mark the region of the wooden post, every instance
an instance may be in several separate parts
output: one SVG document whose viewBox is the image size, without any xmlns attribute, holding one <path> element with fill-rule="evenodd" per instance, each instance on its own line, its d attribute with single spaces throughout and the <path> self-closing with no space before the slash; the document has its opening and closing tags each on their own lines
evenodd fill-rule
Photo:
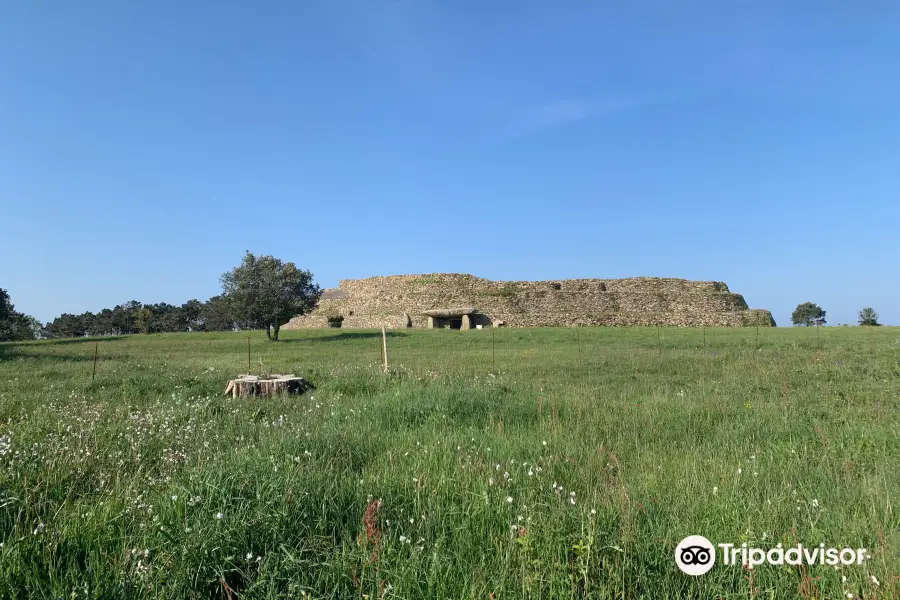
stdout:
<svg viewBox="0 0 900 600">
<path fill-rule="evenodd" d="M 873 378 L 876 377 L 877 361 L 877 357 L 875 349 L 874 328 L 873 326 L 869 326 L 870 334 L 870 351 L 872 354 L 873 367 L 872 371 L 873 375 Z"/>
<path fill-rule="evenodd" d="M 388 355 L 386 339 L 386 334 L 385 327 L 382 326 L 381 330 L 382 332 L 382 341 L 384 361 L 384 372 L 387 373 L 388 371 Z"/>
<path fill-rule="evenodd" d="M 758 349 L 759 347 L 759 326 L 757 326 L 756 329 L 756 343 Z"/>
<path fill-rule="evenodd" d="M 579 368 L 583 368 L 582 350 L 580 340 L 580 333 L 576 325 L 576 339 L 578 348 L 578 352 Z"/>
<path fill-rule="evenodd" d="M 496 371 L 495 370 L 495 329 L 493 326 L 491 330 L 492 332 L 492 372 Z"/>
<path fill-rule="evenodd" d="M 706 336 L 705 325 L 703 328 L 703 342 L 704 350 L 706 347 Z"/>
<path fill-rule="evenodd" d="M 251 364 L 251 339 L 249 335 L 248 337 L 247 349 L 248 359 L 248 367 L 247 372 L 248 376 L 250 374 Z"/>
<path fill-rule="evenodd" d="M 95 351 L 93 359 L 92 385 L 94 382 L 96 373 L 96 369 L 98 354 L 98 349 L 99 343 L 95 343 Z"/>
<path fill-rule="evenodd" d="M 661 354 L 661 344 L 660 329 L 658 325 L 657 327 L 658 349 L 658 352 L 660 356 Z"/>
</svg>

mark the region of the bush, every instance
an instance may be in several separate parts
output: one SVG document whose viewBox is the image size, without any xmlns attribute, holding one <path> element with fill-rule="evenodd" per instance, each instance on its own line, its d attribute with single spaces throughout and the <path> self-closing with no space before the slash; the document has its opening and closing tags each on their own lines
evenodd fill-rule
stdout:
<svg viewBox="0 0 900 600">
<path fill-rule="evenodd" d="M 860 326 L 879 326 L 877 313 L 872 307 L 866 307 L 859 312 L 858 317 L 858 322 Z"/>
</svg>

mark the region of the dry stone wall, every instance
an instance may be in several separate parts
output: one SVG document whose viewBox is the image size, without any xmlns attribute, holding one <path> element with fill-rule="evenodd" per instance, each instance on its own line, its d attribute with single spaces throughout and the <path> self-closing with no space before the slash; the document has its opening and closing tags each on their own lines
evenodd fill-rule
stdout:
<svg viewBox="0 0 900 600">
<path fill-rule="evenodd" d="M 493 281 L 465 274 L 431 274 L 427 275 L 400 275 L 341 281 L 338 288 L 325 296 L 312 313 L 292 319 L 284 328 L 329 327 L 329 317 L 343 317 L 341 326 L 347 328 L 394 328 L 427 326 L 426 310 L 466 307 L 476 307 L 473 324 L 515 327 L 598 325 L 614 326 L 645 325 L 731 327 L 748 326 L 775 326 L 769 311 L 749 309 L 742 295 L 730 292 L 725 283 L 666 278 L 578 279 L 547 281 Z"/>
</svg>

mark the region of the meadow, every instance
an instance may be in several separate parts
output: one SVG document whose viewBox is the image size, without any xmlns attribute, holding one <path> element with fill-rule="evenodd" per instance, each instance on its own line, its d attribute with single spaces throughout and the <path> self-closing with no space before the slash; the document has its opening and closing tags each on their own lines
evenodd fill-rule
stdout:
<svg viewBox="0 0 900 600">
<path fill-rule="evenodd" d="M 281 342 L 267 342 L 265 333 L 167 334 L 0 344 L 0 598 L 370 598 L 900 598 L 900 438 L 900 328 L 831 327 L 818 329 L 702 329 L 608 328 L 389 331 L 389 373 L 381 368 L 381 332 L 343 330 L 285 331 Z M 752 570 L 718 564 L 706 575 L 691 577 L 677 570 L 673 553 L 680 539 L 693 534 L 738 545 L 866 547 L 871 557 L 859 566 L 759 566 Z M 251 371 L 301 374 L 317 387 L 302 396 L 235 399 L 221 395 L 227 380 L 247 370 L 247 336 L 251 339 Z"/>
</svg>

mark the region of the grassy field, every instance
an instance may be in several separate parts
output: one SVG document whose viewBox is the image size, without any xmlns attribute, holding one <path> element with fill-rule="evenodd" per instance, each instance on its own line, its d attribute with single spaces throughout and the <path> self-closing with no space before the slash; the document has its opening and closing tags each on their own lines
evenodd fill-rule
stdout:
<svg viewBox="0 0 900 600">
<path fill-rule="evenodd" d="M 0 345 L 0 598 L 584 598 L 900 598 L 900 591 L 900 414 L 900 329 L 871 328 L 699 330 L 573 329 L 392 332 L 388 337 L 391 374 L 380 372 L 380 333 L 342 330 L 287 332 L 278 344 L 252 332 L 252 371 L 291 372 L 306 376 L 318 389 L 300 397 L 234 400 L 221 395 L 227 379 L 247 370 L 247 334 L 178 334 Z M 868 548 L 871 557 L 861 566 L 760 566 L 752 570 L 718 564 L 705 576 L 682 575 L 673 561 L 676 543 L 691 533 L 719 542 Z M 100 358 L 91 382 L 95 347 Z"/>
</svg>

